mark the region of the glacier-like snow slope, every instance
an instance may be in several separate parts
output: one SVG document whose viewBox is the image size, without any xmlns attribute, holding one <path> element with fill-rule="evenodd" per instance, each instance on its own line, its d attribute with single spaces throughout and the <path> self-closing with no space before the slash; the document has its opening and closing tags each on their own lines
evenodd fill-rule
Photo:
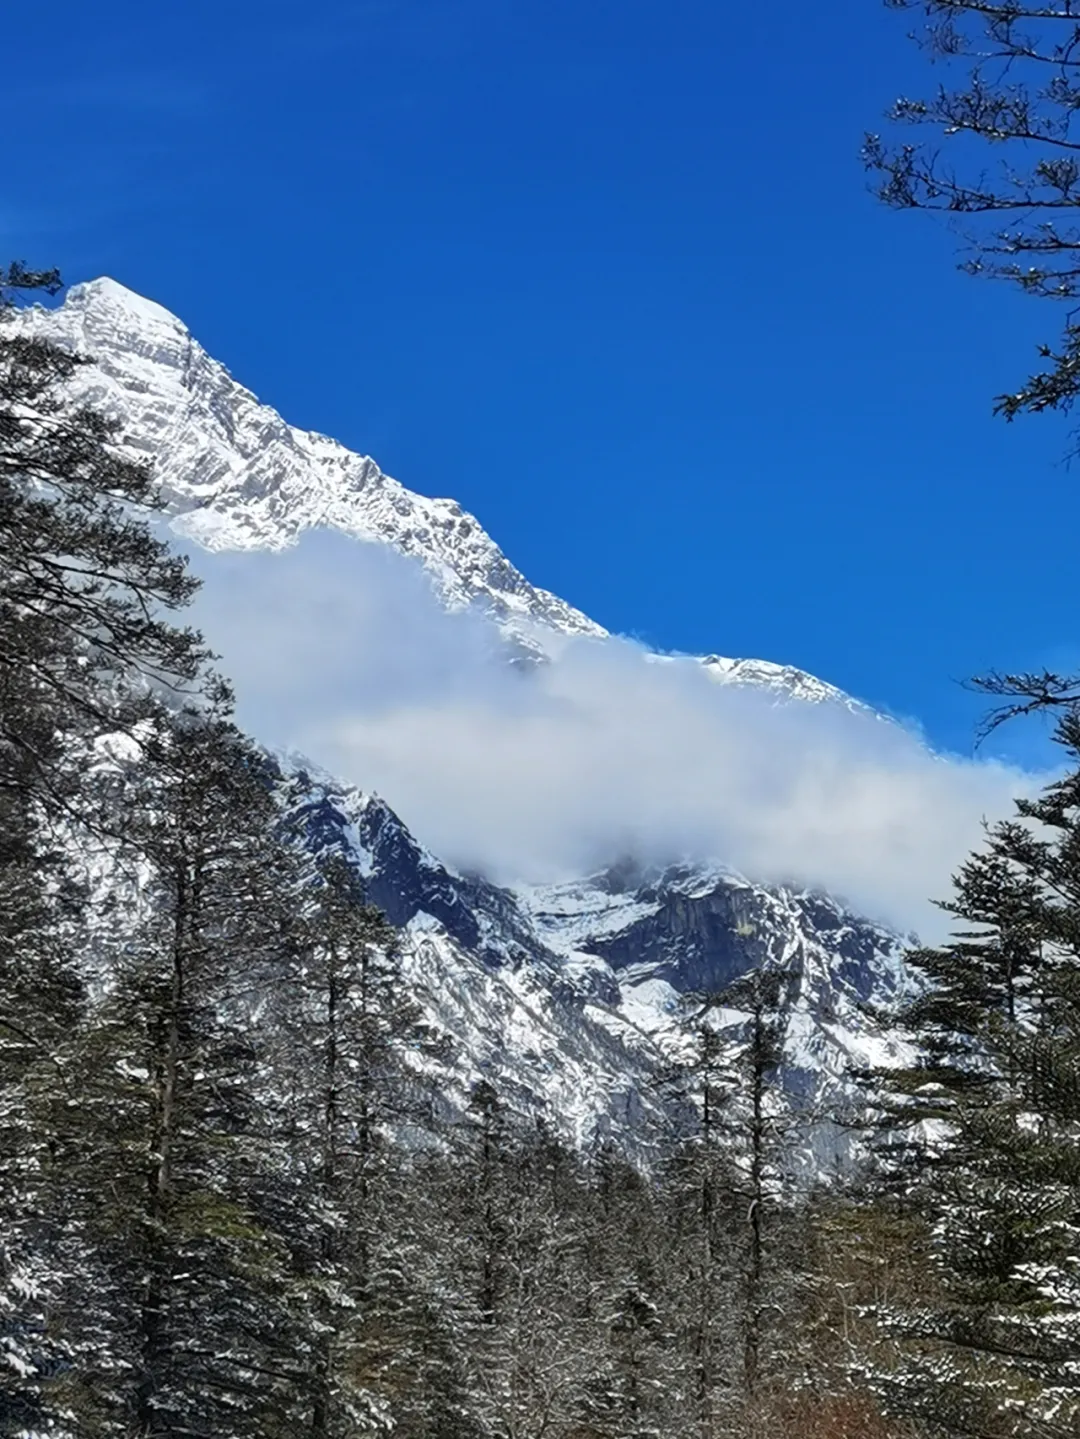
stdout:
<svg viewBox="0 0 1080 1439">
<path fill-rule="evenodd" d="M 825 1114 L 851 1099 L 850 1067 L 894 1061 L 901 1051 L 868 1011 L 897 997 L 907 984 L 899 939 L 820 895 L 757 884 L 723 869 L 673 865 L 646 873 L 624 864 L 565 885 L 505 889 L 453 871 L 423 849 L 387 805 L 295 761 L 286 766 L 286 782 L 305 811 L 313 845 L 338 844 L 365 873 L 371 896 L 406 933 L 409 978 L 436 1025 L 454 1040 L 446 1087 L 460 1099 L 479 1075 L 493 1076 L 510 1099 L 525 1109 L 544 1111 L 582 1143 L 612 1136 L 630 1142 L 658 1103 L 654 1074 L 677 1050 L 676 1013 L 681 995 L 720 988 L 753 968 L 773 965 L 784 972 L 785 1085 L 794 1104 Z M 448 608 L 481 605 L 514 643 L 543 652 L 546 636 L 604 636 L 603 629 L 554 595 L 529 585 L 472 517 L 451 500 L 420 497 L 329 438 L 293 428 L 234 380 L 169 312 L 106 278 L 71 288 L 62 308 L 25 310 L 16 322 L 90 358 L 71 384 L 77 397 L 117 419 L 127 451 L 152 463 L 162 483 L 175 531 L 209 549 L 278 549 L 294 544 L 305 529 L 328 526 L 368 542 L 385 543 L 423 563 Z M 803 671 L 762 661 L 707 656 L 702 661 L 717 681 L 763 688 L 784 703 L 857 703 Z"/>
</svg>

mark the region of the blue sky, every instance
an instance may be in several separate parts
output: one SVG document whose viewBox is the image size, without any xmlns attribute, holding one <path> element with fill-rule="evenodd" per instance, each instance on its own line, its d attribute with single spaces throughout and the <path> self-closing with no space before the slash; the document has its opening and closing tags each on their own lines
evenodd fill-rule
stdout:
<svg viewBox="0 0 1080 1439">
<path fill-rule="evenodd" d="M 955 681 L 987 667 L 1067 665 L 1079 658 L 1070 566 L 1034 553 L 1080 520 L 1076 475 L 1061 465 L 1067 429 L 1048 418 L 1006 426 L 990 417 L 992 397 L 1028 372 L 1038 340 L 1055 337 L 1061 314 L 955 272 L 955 237 L 926 217 L 887 213 L 868 194 L 857 156 L 861 137 L 896 93 L 928 82 L 901 17 L 868 0 L 734 7 L 707 0 L 334 0 L 85 5 L 59 0 L 46 45 L 28 44 L 0 99 L 8 146 L 0 218 L 7 252 L 30 262 L 59 263 L 70 281 L 107 273 L 175 310 L 237 377 L 290 418 L 368 452 L 411 488 L 460 499 L 529 576 L 613 628 L 666 648 L 756 655 L 797 664 L 923 725 L 935 744 L 966 751 L 980 706 Z M 1017 730 L 997 747 L 1029 759 L 1035 738 Z"/>
</svg>

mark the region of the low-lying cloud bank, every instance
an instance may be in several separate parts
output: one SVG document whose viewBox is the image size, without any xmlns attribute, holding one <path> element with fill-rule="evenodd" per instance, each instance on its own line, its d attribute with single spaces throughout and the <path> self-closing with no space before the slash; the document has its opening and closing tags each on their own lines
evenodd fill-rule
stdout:
<svg viewBox="0 0 1080 1439">
<path fill-rule="evenodd" d="M 683 856 L 721 861 L 757 879 L 823 887 L 876 918 L 929 935 L 942 932 L 942 918 L 929 901 L 949 894 L 949 875 L 982 834 L 982 821 L 1010 813 L 1013 799 L 1045 781 L 997 762 L 934 756 L 907 729 L 838 704 L 777 703 L 768 693 L 718 683 L 692 658 L 655 659 L 634 643 L 620 639 L 567 641 L 550 663 L 527 669 L 510 665 L 498 633 L 482 615 L 443 611 L 421 568 L 392 551 L 319 531 L 286 553 L 198 554 L 192 563 L 206 582 L 195 615 L 237 687 L 241 722 L 263 742 L 297 748 L 342 778 L 381 794 L 437 855 L 500 880 L 545 880 L 583 873 L 624 853 L 659 862 Z"/>
</svg>

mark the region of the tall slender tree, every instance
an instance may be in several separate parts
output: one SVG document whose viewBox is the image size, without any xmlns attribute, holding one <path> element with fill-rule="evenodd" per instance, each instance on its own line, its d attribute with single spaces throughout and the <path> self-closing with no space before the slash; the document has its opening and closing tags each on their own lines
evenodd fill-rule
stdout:
<svg viewBox="0 0 1080 1439">
<path fill-rule="evenodd" d="M 68 1122 L 77 1093 L 77 1071 L 72 1061 L 72 1043 L 86 1008 L 85 984 L 71 953 L 81 928 L 78 908 L 68 907 L 56 891 L 65 882 L 58 858 L 42 850 L 41 838 L 26 822 L 25 809 L 12 795 L 0 795 L 0 1433 L 66 1434 L 62 1406 L 50 1402 L 48 1379 L 71 1358 L 50 1317 L 63 1287 L 83 1252 L 60 1232 L 54 1180 L 54 1148 Z"/>
<path fill-rule="evenodd" d="M 232 725 L 227 692 L 219 688 L 205 708 L 163 713 L 141 739 L 137 755 L 125 753 L 101 779 L 114 810 L 125 815 L 126 848 L 136 868 L 137 886 L 127 898 L 137 913 L 118 933 L 111 982 L 82 1043 L 82 1123 L 70 1150 L 73 1195 L 69 1223 L 92 1235 L 109 1277 L 101 1295 L 69 1296 L 71 1321 L 83 1358 L 76 1400 L 105 1433 L 157 1436 L 218 1433 L 272 1435 L 298 1372 L 278 1341 L 289 1334 L 287 1251 L 261 1215 L 261 1196 L 271 1183 L 275 1150 L 258 1102 L 259 1059 L 251 1017 L 275 967 L 295 897 L 289 852 L 272 841 L 277 813 L 267 764 Z M 86 1356 L 106 1334 L 114 1373 L 103 1387 Z"/>
<path fill-rule="evenodd" d="M 741 1300 L 736 1276 L 740 1263 L 740 1248 L 736 1239 L 740 1224 L 740 1183 L 730 1131 L 741 1082 L 735 1063 L 735 1046 L 720 1024 L 721 996 L 690 994 L 684 1001 L 681 1025 L 684 1051 L 680 1061 L 661 1077 L 662 1086 L 676 1102 L 683 1129 L 665 1165 L 663 1192 L 665 1204 L 676 1221 L 682 1282 L 676 1291 L 683 1352 L 688 1430 L 708 1439 L 716 1432 L 722 1416 L 730 1408 L 738 1374 L 732 1363 L 736 1347 L 731 1319 Z"/>
<path fill-rule="evenodd" d="M 408 1208 L 401 1193 L 401 1167 L 394 1143 L 394 1128 L 408 1121 L 412 1084 L 406 1060 L 407 1047 L 420 1036 L 419 1009 L 409 1000 L 401 978 L 399 937 L 381 913 L 365 901 L 362 882 L 342 854 L 322 855 L 306 894 L 306 909 L 290 962 L 274 984 L 273 1043 L 278 1061 L 281 1113 L 290 1134 L 287 1152 L 294 1182 L 290 1225 L 307 1299 L 311 1351 L 307 1412 L 297 1422 L 314 1439 L 335 1439 L 388 1423 L 397 1367 L 404 1367 L 400 1313 L 407 1300 L 399 1246 L 408 1239 Z"/>
<path fill-rule="evenodd" d="M 872 1369 L 875 1385 L 895 1412 L 920 1419 L 935 1435 L 1072 1436 L 1080 1419 L 1080 1163 L 1080 714 L 1065 710 L 1056 732 L 1073 768 L 1036 800 L 1020 802 L 1018 818 L 992 827 L 985 849 L 963 865 L 946 908 L 960 928 L 951 942 L 910 957 L 926 988 L 903 1015 L 923 1059 L 909 1070 L 879 1076 L 889 1093 L 881 1109 L 891 1163 L 902 1160 L 897 1181 L 927 1238 L 931 1262 L 922 1303 L 879 1306 L 879 1328 L 894 1357 Z M 890 1136 L 907 1132 L 906 1145 Z"/>
<path fill-rule="evenodd" d="M 142 713 L 149 684 L 182 686 L 194 680 L 204 657 L 197 637 L 168 623 L 168 611 L 184 605 L 195 587 L 182 565 L 152 533 L 140 513 L 156 503 L 150 473 L 123 460 L 113 445 L 114 431 L 103 419 L 70 403 L 63 386 L 80 362 L 51 344 L 27 336 L 19 325 L 17 300 L 59 289 L 56 271 L 33 272 L 15 263 L 0 270 L 0 681 L 0 1362 L 19 1377 L 23 1408 L 42 1371 L 63 1369 L 63 1354 L 50 1319 L 74 1238 L 63 1235 L 49 1201 L 55 1135 L 41 1130 L 41 1111 L 50 1093 L 65 1100 L 51 1111 L 63 1134 L 77 1100 L 70 1067 L 72 1038 L 84 1005 L 78 867 L 71 864 L 72 824 L 90 820 L 85 764 L 96 740 Z M 46 1424 L 39 1395 L 36 1423 Z"/>
<path fill-rule="evenodd" d="M 632 1165 L 616 1146 L 607 1143 L 591 1159 L 590 1200 L 582 1297 L 589 1328 L 584 1350 L 590 1362 L 580 1384 L 579 1425 L 570 1431 L 584 1439 L 610 1439 L 629 1434 L 694 1432 L 693 1400 L 688 1401 L 684 1370 L 695 1372 L 700 1359 L 695 1342 L 693 1303 L 697 1296 L 694 1267 L 700 1260 L 700 1234 L 697 1222 L 700 1195 L 695 1174 L 685 1174 L 681 1154 L 673 1160 L 670 1173 L 651 1176 Z"/>
</svg>

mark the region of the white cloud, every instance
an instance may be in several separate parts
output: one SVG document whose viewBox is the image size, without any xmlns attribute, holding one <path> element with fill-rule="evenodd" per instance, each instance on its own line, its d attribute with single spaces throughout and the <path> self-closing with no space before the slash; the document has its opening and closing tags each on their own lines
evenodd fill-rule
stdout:
<svg viewBox="0 0 1080 1439">
<path fill-rule="evenodd" d="M 581 872 L 625 853 L 659 861 L 685 855 L 721 861 L 760 879 L 822 886 L 877 918 L 928 933 L 942 925 L 929 900 L 949 894 L 949 874 L 980 839 L 982 820 L 1010 813 L 1012 797 L 1043 782 L 1001 763 L 934 756 L 902 726 L 835 705 L 775 704 L 767 693 L 717 683 L 691 658 L 657 662 L 629 640 L 568 640 L 552 662 L 526 671 L 508 665 L 497 632 L 481 615 L 444 612 L 419 567 L 389 550 L 320 531 L 286 553 L 233 553 L 196 557 L 195 566 L 207 581 L 195 614 L 237 686 L 241 721 L 264 742 L 297 747 L 331 771 L 385 797 L 436 854 L 501 879 L 547 879 Z"/>
</svg>

